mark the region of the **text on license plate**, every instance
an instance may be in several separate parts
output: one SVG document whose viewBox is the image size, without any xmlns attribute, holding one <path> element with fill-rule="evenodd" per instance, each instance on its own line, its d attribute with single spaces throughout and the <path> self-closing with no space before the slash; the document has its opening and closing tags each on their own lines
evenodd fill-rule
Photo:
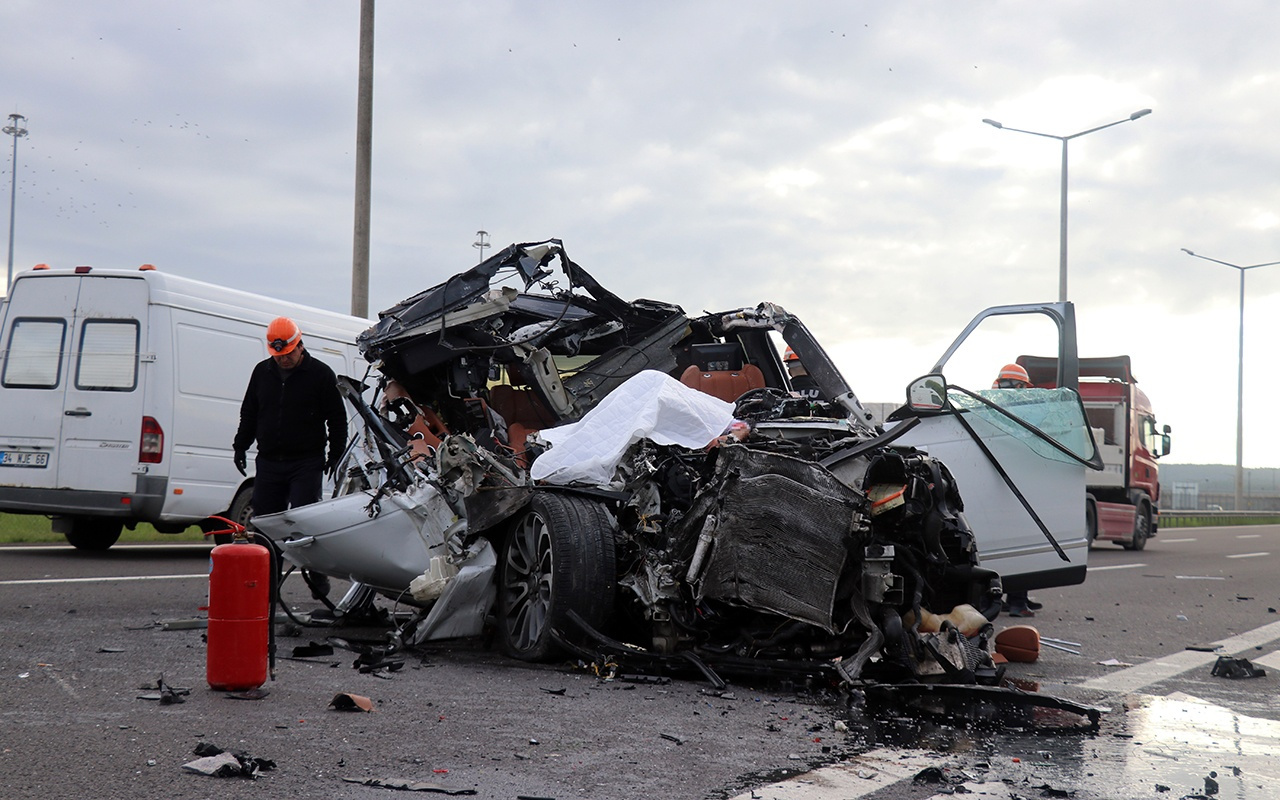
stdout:
<svg viewBox="0 0 1280 800">
<path fill-rule="evenodd" d="M 49 456 L 48 452 L 16 451 L 9 450 L 0 452 L 0 466 L 9 467 L 19 467 L 42 468 L 47 467 Z"/>
</svg>

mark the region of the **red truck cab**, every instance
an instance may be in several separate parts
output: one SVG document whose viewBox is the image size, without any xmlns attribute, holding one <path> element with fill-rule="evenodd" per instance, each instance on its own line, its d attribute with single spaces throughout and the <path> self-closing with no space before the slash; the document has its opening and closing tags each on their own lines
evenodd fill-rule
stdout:
<svg viewBox="0 0 1280 800">
<path fill-rule="evenodd" d="M 1160 490 L 1157 460 L 1170 452 L 1170 427 L 1158 425 L 1148 397 L 1137 385 L 1128 356 L 1081 358 L 1079 391 L 1096 445 L 1104 465 L 1103 470 L 1086 475 L 1086 527 L 1090 541 L 1113 541 L 1130 550 L 1141 550 L 1158 531 Z M 1052 388 L 1056 373 L 1056 359 L 1022 356 L 1017 361 L 1027 370 L 1034 386 Z"/>
</svg>

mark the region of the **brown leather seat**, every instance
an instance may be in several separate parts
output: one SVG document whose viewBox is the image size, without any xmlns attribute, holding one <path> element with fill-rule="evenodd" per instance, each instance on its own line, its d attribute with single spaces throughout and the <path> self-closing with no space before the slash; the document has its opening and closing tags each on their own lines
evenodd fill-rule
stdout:
<svg viewBox="0 0 1280 800">
<path fill-rule="evenodd" d="M 695 364 L 686 368 L 680 379 L 684 385 L 731 403 L 736 401 L 746 391 L 766 386 L 763 375 L 759 368 L 751 364 L 746 364 L 741 369 L 717 371 L 703 370 Z"/>
<path fill-rule="evenodd" d="M 508 442 L 518 462 L 527 467 L 528 465 L 525 453 L 527 436 L 555 422 L 554 416 L 547 411 L 538 396 L 531 389 L 514 387 L 507 384 L 500 384 L 490 388 L 488 406 L 506 421 Z"/>
</svg>

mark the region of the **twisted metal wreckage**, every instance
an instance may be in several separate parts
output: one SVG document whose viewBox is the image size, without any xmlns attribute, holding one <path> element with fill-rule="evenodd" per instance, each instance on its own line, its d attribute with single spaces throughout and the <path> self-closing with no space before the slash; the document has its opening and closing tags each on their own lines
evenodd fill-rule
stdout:
<svg viewBox="0 0 1280 800">
<path fill-rule="evenodd" d="M 332 499 L 253 520 L 289 561 L 305 569 L 355 582 L 341 609 L 377 593 L 421 610 L 397 632 L 402 644 L 479 634 L 489 618 L 504 652 L 531 662 L 572 652 L 590 658 L 606 653 L 634 664 L 699 670 L 715 681 L 717 672 L 819 676 L 848 683 L 923 678 L 952 683 L 995 683 L 999 672 L 990 655 L 992 626 L 1003 592 L 1000 576 L 982 565 L 954 478 L 941 460 L 895 441 L 926 416 L 951 412 L 941 374 L 915 382 L 895 426 L 878 429 L 829 357 L 798 319 L 772 304 L 689 318 L 678 306 L 647 300 L 623 302 L 567 257 L 559 240 L 510 246 L 475 267 L 385 310 L 357 342 L 380 376 L 375 402 L 364 401 L 364 383 L 344 377 L 343 390 L 364 424 Z M 800 357 L 818 397 L 800 396 L 781 356 L 785 347 Z M 498 284 L 514 276 L 524 289 Z"/>
</svg>

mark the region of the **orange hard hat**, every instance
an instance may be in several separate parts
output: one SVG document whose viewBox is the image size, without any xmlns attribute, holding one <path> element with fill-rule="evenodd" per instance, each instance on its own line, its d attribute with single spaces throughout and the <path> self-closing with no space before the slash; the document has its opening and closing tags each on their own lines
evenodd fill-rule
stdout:
<svg viewBox="0 0 1280 800">
<path fill-rule="evenodd" d="M 800 360 L 791 347 L 789 345 L 785 351 L 783 357 L 784 364 Z"/>
<path fill-rule="evenodd" d="M 285 317 L 278 317 L 270 322 L 267 328 L 266 335 L 267 348 L 272 356 L 280 356 L 290 353 L 297 347 L 301 340 L 301 331 L 297 325 L 292 319 Z"/>
<path fill-rule="evenodd" d="M 1022 366 L 1016 363 L 1010 363 L 1001 368 L 996 380 L 993 383 L 992 388 L 999 388 L 1000 381 L 1017 381 L 1022 383 L 1026 387 L 1030 387 L 1031 383 L 1028 373 Z"/>
</svg>

